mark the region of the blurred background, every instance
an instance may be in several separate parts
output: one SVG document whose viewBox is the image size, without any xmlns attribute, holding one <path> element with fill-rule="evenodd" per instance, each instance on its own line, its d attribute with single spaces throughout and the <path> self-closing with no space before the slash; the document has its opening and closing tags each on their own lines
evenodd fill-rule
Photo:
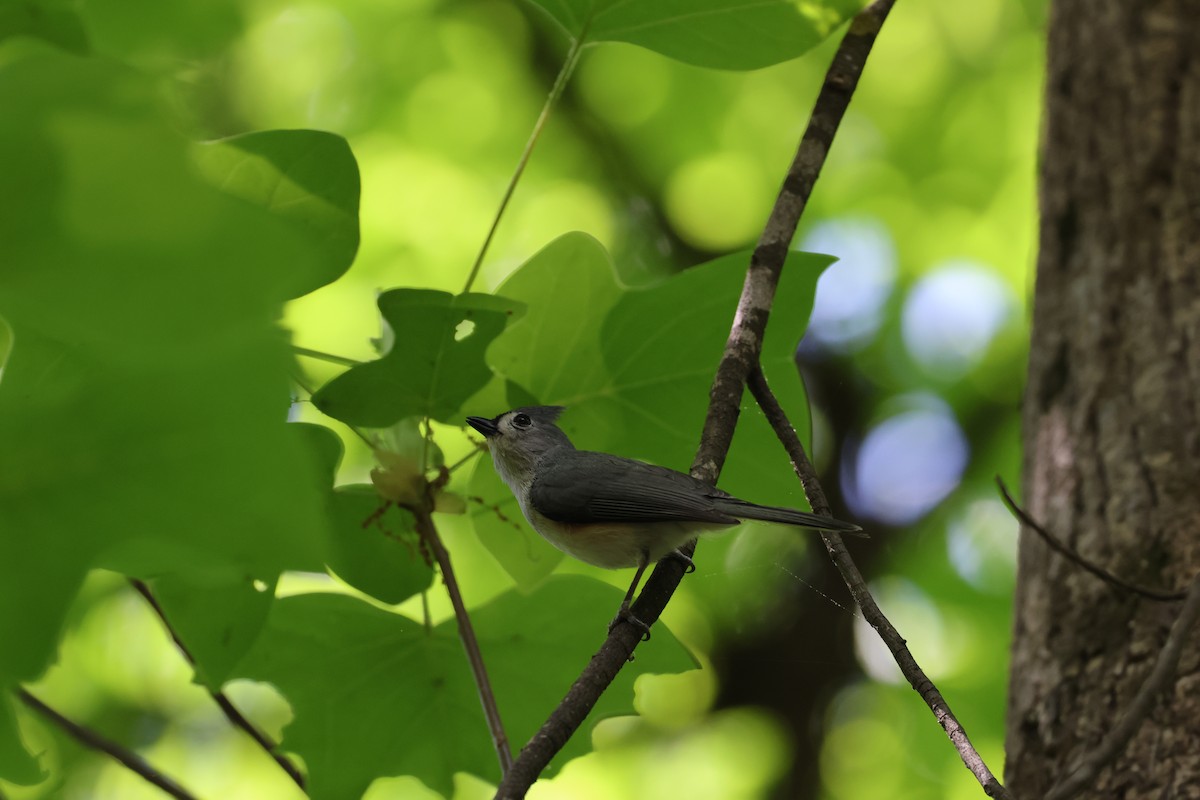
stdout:
<svg viewBox="0 0 1200 800">
<path fill-rule="evenodd" d="M 886 24 L 802 222 L 798 246 L 840 258 L 821 278 L 810 328 L 796 355 L 813 403 L 812 454 L 839 516 L 863 523 L 873 538 L 851 546 L 880 601 L 992 767 L 1000 772 L 1016 526 L 997 499 L 992 476 L 1018 476 L 1018 405 L 1023 382 L 1036 218 L 1035 171 L 1043 60 L 1044 2 L 901 0 Z M 96 49 L 159 74 L 182 133 L 204 139 L 269 128 L 318 128 L 347 137 L 362 170 L 362 250 L 345 278 L 288 306 L 285 319 L 298 345 L 358 359 L 372 358 L 377 290 L 403 285 L 460 291 L 527 136 L 566 53 L 565 37 L 531 6 L 507 0 L 181 0 L 85 0 L 81 12 Z M 664 619 L 695 652 L 705 669 L 638 681 L 639 719 L 608 719 L 594 730 L 595 752 L 533 788 L 531 798 L 967 798 L 981 791 L 853 605 L 819 545 L 769 532 L 706 544 Z M 746 74 L 697 69 L 630 45 L 605 44 L 586 51 L 516 193 L 475 288 L 488 291 L 551 239 L 570 230 L 585 230 L 608 246 L 626 283 L 638 285 L 754 243 L 797 144 L 838 34 L 800 60 Z M 89 582 L 55 668 L 39 689 L 79 721 L 95 720 L 204 797 L 294 798 L 295 790 L 251 744 L 231 732 L 142 603 L 117 577 L 98 574 Z M 159 796 L 126 770 L 40 728 L 36 732 L 67 779 L 32 789 L 3 787 L 9 797 L 122 798 Z M 512 585 L 460 517 L 445 532 L 470 601 L 479 603 Z M 288 707 L 269 688 L 245 683 L 229 693 L 278 737 Z M 378 780 L 371 799 L 438 797 L 411 778 Z M 365 481 L 372 457 L 349 436 L 341 480 Z M 449 430 L 441 443 L 449 460 L 468 452 L 467 440 Z M 464 774 L 455 797 L 489 796 L 488 786 Z M 321 382 L 341 369 L 315 360 L 304 365 Z M 303 402 L 294 416 L 331 424 Z M 435 590 L 434 616 L 450 612 Z"/>
</svg>

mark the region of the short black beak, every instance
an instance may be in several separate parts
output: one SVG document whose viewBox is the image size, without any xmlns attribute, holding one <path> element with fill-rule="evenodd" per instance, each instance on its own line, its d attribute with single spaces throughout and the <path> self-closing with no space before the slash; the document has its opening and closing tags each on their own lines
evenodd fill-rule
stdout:
<svg viewBox="0 0 1200 800">
<path fill-rule="evenodd" d="M 466 418 L 466 422 L 477 431 L 486 437 L 494 436 L 498 432 L 498 428 L 496 424 L 493 420 L 476 416 L 471 416 Z"/>
</svg>

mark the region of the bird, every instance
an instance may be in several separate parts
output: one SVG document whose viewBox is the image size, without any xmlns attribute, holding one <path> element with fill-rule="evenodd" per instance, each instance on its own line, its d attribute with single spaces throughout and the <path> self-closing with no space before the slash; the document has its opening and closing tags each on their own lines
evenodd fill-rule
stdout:
<svg viewBox="0 0 1200 800">
<path fill-rule="evenodd" d="M 829 517 L 788 508 L 759 505 L 736 497 L 687 474 L 664 467 L 611 454 L 577 449 L 556 423 L 565 406 L 528 406 L 510 410 L 491 418 L 470 415 L 465 422 L 485 437 L 496 471 L 514 495 L 528 523 L 553 546 L 580 561 L 606 569 L 636 568 L 636 574 L 609 629 L 626 619 L 649 638 L 649 627 L 632 615 L 629 607 L 646 567 L 666 557 L 681 559 L 690 572 L 694 567 L 690 558 L 678 548 L 700 535 L 732 527 L 749 518 L 822 531 L 862 535 L 860 526 Z"/>
</svg>

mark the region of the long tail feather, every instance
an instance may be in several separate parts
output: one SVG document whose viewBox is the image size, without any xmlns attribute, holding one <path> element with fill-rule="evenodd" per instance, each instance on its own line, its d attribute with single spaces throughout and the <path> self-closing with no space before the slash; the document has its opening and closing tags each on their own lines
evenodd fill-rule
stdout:
<svg viewBox="0 0 1200 800">
<path fill-rule="evenodd" d="M 866 537 L 860 526 L 825 516 L 783 507 L 764 506 L 732 498 L 723 498 L 715 503 L 718 510 L 741 519 L 751 519 L 792 525 L 819 530 L 824 530 L 859 536 Z"/>
</svg>

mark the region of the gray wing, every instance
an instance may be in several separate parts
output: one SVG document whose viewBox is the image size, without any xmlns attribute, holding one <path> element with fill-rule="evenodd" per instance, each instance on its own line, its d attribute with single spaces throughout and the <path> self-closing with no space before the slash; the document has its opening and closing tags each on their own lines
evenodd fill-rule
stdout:
<svg viewBox="0 0 1200 800">
<path fill-rule="evenodd" d="M 739 519 L 719 510 L 713 502 L 730 495 L 689 476 L 673 470 L 607 454 L 575 450 L 560 450 L 549 455 L 538 465 L 537 476 L 530 489 L 530 502 L 536 510 L 551 520 L 574 524 L 592 524 L 596 523 L 690 521 L 734 525 Z"/>
</svg>

